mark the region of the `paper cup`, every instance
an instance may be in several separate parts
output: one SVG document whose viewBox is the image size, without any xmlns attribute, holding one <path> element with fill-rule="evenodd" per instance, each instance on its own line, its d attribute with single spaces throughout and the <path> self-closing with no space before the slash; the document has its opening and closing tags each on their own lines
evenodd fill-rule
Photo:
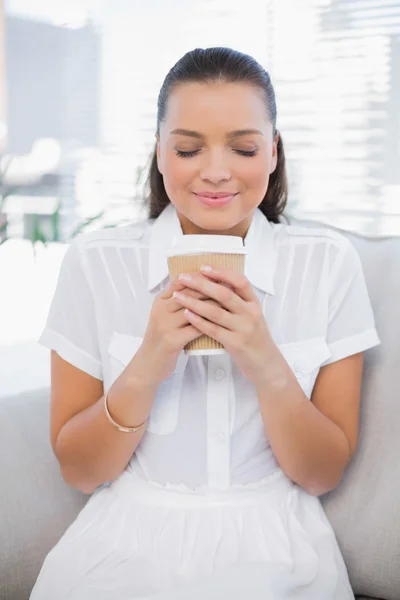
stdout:
<svg viewBox="0 0 400 600">
<path fill-rule="evenodd" d="M 199 272 L 202 265 L 208 265 L 233 269 L 239 273 L 244 273 L 246 251 L 241 237 L 218 235 L 183 235 L 175 239 L 172 245 L 167 252 L 167 256 L 170 278 L 174 279 L 182 273 Z M 185 346 L 185 353 L 201 355 L 219 354 L 225 352 L 221 344 L 208 336 L 203 335 Z"/>
</svg>

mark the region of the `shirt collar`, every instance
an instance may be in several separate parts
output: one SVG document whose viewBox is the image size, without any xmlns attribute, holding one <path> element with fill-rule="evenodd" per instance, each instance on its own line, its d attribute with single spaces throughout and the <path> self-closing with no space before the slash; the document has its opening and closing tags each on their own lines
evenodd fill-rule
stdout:
<svg viewBox="0 0 400 600">
<path fill-rule="evenodd" d="M 276 259 L 276 253 L 274 245 L 272 225 L 258 208 L 254 214 L 250 227 L 245 239 L 245 245 L 247 252 L 245 267 L 245 274 L 252 286 L 272 295 L 275 293 L 274 286 L 274 279 Z M 163 282 L 168 276 L 168 267 L 166 252 L 171 245 L 174 238 L 184 235 L 174 205 L 169 204 L 155 221 L 152 228 L 149 252 L 148 289 L 150 291 Z"/>
</svg>

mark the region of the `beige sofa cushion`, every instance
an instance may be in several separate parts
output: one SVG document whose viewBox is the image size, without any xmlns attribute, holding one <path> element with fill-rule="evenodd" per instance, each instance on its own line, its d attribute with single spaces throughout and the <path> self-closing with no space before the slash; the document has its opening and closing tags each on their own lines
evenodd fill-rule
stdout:
<svg viewBox="0 0 400 600">
<path fill-rule="evenodd" d="M 0 440 L 1 474 L 0 499 L 0 600 L 27 600 L 37 577 L 45 556 L 58 540 L 83 506 L 87 498 L 71 489 L 62 480 L 57 462 L 52 452 L 49 440 L 49 391 L 43 390 L 0 399 Z"/>
<path fill-rule="evenodd" d="M 349 237 L 360 254 L 382 344 L 366 353 L 362 403 L 361 408 L 361 426 L 358 450 L 339 487 L 334 491 L 322 498 L 323 505 L 334 528 L 348 568 L 351 582 L 355 593 L 392 600 L 399 600 L 400 596 L 400 266 L 400 238 L 383 240 L 367 240 L 354 236 Z"/>
</svg>

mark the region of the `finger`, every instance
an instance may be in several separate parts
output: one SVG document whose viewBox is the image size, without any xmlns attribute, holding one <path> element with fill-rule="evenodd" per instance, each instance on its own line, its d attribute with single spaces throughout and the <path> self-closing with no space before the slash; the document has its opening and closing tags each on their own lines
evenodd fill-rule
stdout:
<svg viewBox="0 0 400 600">
<path fill-rule="evenodd" d="M 164 290 L 160 291 L 159 297 L 163 299 L 172 299 L 174 291 L 181 291 L 185 290 L 186 286 L 177 278 L 169 283 Z M 203 294 L 194 290 L 190 290 L 190 292 L 194 297 L 203 298 L 207 298 Z M 188 293 L 188 290 L 185 291 Z"/>
<path fill-rule="evenodd" d="M 225 285 L 215 282 L 199 273 L 194 273 L 190 274 L 182 274 L 179 276 L 181 281 L 189 288 L 200 292 L 209 298 L 215 300 L 224 308 L 230 312 L 236 314 L 240 314 L 244 312 L 245 302 L 237 293 Z"/>
<path fill-rule="evenodd" d="M 169 319 L 169 325 L 168 329 L 179 329 L 188 326 L 188 322 L 185 313 L 186 307 L 182 305 L 179 305 L 179 310 L 172 314 Z M 216 304 L 215 302 L 215 306 L 219 306 Z M 213 302 L 212 300 L 208 302 Z"/>
<path fill-rule="evenodd" d="M 204 334 L 209 336 L 216 341 L 221 343 L 224 347 L 228 347 L 234 334 L 233 332 L 227 329 L 207 320 L 200 316 L 192 312 L 185 308 L 185 316 L 189 323 L 197 330 Z"/>
<path fill-rule="evenodd" d="M 237 330 L 240 320 L 236 315 L 234 315 L 223 308 L 216 302 L 212 300 L 201 300 L 192 297 L 182 292 L 174 292 L 174 298 L 178 304 L 198 315 L 212 322 L 232 331 Z"/>
<path fill-rule="evenodd" d="M 181 292 L 191 297 L 201 300 L 209 299 L 208 297 L 203 294 L 199 292 L 185 287 Z"/>
<path fill-rule="evenodd" d="M 171 280 L 163 290 L 159 293 L 159 297 L 163 299 L 168 299 L 172 298 L 174 290 L 175 291 L 180 291 L 184 288 L 184 284 L 178 279 L 180 278 L 176 278 L 172 280 Z"/>
<path fill-rule="evenodd" d="M 165 322 L 165 329 L 172 330 L 177 330 L 187 326 L 188 324 L 187 320 L 184 314 L 184 307 L 178 305 L 180 309 L 167 316 Z"/>
<path fill-rule="evenodd" d="M 203 265 L 201 268 L 201 273 L 212 280 L 230 286 L 244 301 L 253 301 L 256 299 L 256 295 L 248 279 L 242 274 L 227 268 L 217 268 L 207 265 Z"/>
<path fill-rule="evenodd" d="M 169 299 L 164 301 L 166 303 L 168 312 L 175 313 L 182 309 L 182 305 L 178 302 L 174 296 Z M 184 288 L 184 292 L 173 292 L 176 293 L 185 293 L 186 296 L 194 298 L 198 300 L 208 300 L 210 299 L 200 293 L 193 290 L 187 289 L 189 288 Z"/>
<path fill-rule="evenodd" d="M 182 328 L 177 331 L 177 337 L 179 342 L 179 346 L 183 348 L 190 342 L 198 338 L 204 334 L 186 320 L 186 326 Z"/>
<path fill-rule="evenodd" d="M 182 346 L 182 347 L 191 341 L 199 337 L 202 333 L 189 323 L 185 315 L 185 309 L 181 307 L 181 310 L 170 317 L 169 324 L 169 330 L 173 330 L 175 335 L 177 336 L 177 344 Z"/>
</svg>

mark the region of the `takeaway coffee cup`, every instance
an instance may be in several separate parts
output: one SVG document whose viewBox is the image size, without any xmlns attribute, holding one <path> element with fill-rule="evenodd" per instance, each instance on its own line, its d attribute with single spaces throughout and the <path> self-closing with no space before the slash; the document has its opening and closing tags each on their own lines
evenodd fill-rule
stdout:
<svg viewBox="0 0 400 600">
<path fill-rule="evenodd" d="M 210 265 L 214 267 L 223 267 L 233 269 L 240 273 L 244 273 L 246 251 L 241 237 L 222 235 L 185 235 L 175 238 L 172 245 L 167 251 L 168 268 L 171 279 L 175 278 L 182 273 L 200 272 L 201 265 Z M 185 346 L 185 352 L 189 354 L 206 355 L 223 353 L 224 349 L 222 345 L 208 336 L 203 335 Z"/>
</svg>

